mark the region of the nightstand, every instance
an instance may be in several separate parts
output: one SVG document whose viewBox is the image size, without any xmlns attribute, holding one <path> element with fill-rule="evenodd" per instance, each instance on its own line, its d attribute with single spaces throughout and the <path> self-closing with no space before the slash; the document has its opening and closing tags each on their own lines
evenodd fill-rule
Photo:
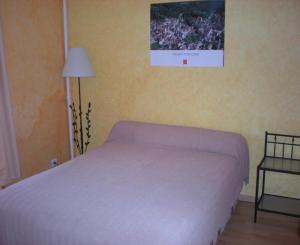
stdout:
<svg viewBox="0 0 300 245">
<path fill-rule="evenodd" d="M 300 175 L 300 136 L 279 134 L 265 132 L 265 137 L 264 156 L 257 168 L 256 183 L 255 205 L 254 216 L 254 222 L 257 222 L 257 212 L 262 211 L 275 213 L 297 217 L 300 217 L 300 199 L 276 195 L 265 193 L 266 172 L 275 172 L 285 174 Z M 262 182 L 260 187 L 260 174 L 262 171 Z"/>
</svg>

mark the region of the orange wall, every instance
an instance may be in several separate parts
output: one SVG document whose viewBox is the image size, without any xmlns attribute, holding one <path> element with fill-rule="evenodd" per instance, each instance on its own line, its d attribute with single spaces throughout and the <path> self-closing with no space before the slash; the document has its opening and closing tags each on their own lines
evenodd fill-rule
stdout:
<svg viewBox="0 0 300 245">
<path fill-rule="evenodd" d="M 21 161 L 22 177 L 29 176 L 50 167 L 50 159 L 57 158 L 59 162 L 67 160 L 68 156 L 67 116 L 65 103 L 65 84 L 61 74 L 64 60 L 63 51 L 62 8 L 62 1 L 58 0 L 0 0 L 0 14 L 3 20 L 4 40 L 8 73 L 11 85 L 12 100 L 19 149 Z"/>
<path fill-rule="evenodd" d="M 70 34 L 71 46 L 81 46 L 87 48 L 96 74 L 94 78 L 84 79 L 82 83 L 82 92 L 85 103 L 89 100 L 93 103 L 92 122 L 92 149 L 103 142 L 112 126 L 118 119 L 126 119 L 162 123 L 204 127 L 242 133 L 247 139 L 250 150 L 250 184 L 243 189 L 243 194 L 254 195 L 256 167 L 263 155 L 264 130 L 300 135 L 300 27 L 300 0 L 226 0 L 225 47 L 225 68 L 177 67 L 150 67 L 150 4 L 156 2 L 171 2 L 167 0 L 69 0 Z M 267 190 L 274 193 L 281 193 L 300 197 L 299 180 L 296 176 L 276 175 L 272 181 L 267 184 Z"/>
</svg>

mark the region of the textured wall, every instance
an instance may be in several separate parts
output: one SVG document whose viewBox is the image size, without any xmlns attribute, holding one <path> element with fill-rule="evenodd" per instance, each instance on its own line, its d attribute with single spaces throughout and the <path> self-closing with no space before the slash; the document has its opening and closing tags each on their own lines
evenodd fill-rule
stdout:
<svg viewBox="0 0 300 245">
<path fill-rule="evenodd" d="M 225 61 L 225 68 L 195 68 L 151 67 L 149 57 L 149 9 L 150 3 L 162 1 L 136 0 L 88 0 L 70 0 L 70 30 L 71 46 L 82 46 L 87 48 L 96 72 L 96 78 L 83 79 L 82 92 L 86 104 L 89 99 L 93 104 L 93 148 L 103 142 L 113 124 L 120 119 L 129 119 L 143 121 L 204 127 L 237 132 L 246 136 L 250 148 L 251 172 L 250 185 L 244 188 L 243 193 L 253 195 L 255 183 L 254 179 L 255 169 L 263 153 L 264 130 L 300 135 L 300 44 L 300 0 L 226 0 Z M 273 192 L 289 194 L 300 196 L 299 183 L 296 178 L 276 175 L 271 184 L 267 182 L 267 188 Z"/>
<path fill-rule="evenodd" d="M 50 167 L 50 159 L 56 157 L 60 162 L 65 161 L 68 157 L 67 116 L 65 106 L 65 88 L 64 81 L 61 76 L 63 64 L 62 4 L 60 0 L 30 0 L 0 0 L 0 14 L 3 20 L 4 40 L 8 73 L 11 84 L 11 89 L 18 144 L 21 158 L 22 170 L 22 176 L 25 177 L 46 169 Z"/>
</svg>

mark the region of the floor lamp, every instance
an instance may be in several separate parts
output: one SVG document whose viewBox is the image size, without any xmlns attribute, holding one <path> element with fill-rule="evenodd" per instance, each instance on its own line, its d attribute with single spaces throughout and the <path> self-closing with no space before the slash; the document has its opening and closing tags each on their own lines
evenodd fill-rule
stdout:
<svg viewBox="0 0 300 245">
<path fill-rule="evenodd" d="M 73 119 L 72 125 L 73 129 L 74 142 L 78 150 L 79 154 L 83 154 L 87 149 L 91 137 L 90 133 L 91 123 L 90 117 L 91 109 L 91 102 L 88 103 L 88 110 L 85 114 L 86 122 L 86 139 L 84 142 L 83 129 L 82 109 L 81 100 L 81 90 L 80 77 L 90 77 L 94 76 L 94 73 L 86 51 L 84 48 L 70 48 L 68 52 L 67 59 L 63 71 L 63 77 L 77 77 L 78 83 L 78 90 L 79 114 L 78 112 L 80 127 L 78 131 L 77 123 L 77 113 L 74 102 L 69 106 L 72 111 Z M 78 136 L 78 132 L 81 134 Z"/>
</svg>

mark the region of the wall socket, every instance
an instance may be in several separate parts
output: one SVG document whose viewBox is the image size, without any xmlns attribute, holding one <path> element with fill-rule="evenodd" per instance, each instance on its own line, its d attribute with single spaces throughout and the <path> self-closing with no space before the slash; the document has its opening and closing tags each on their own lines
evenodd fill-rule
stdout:
<svg viewBox="0 0 300 245">
<path fill-rule="evenodd" d="M 58 164 L 57 159 L 52 159 L 51 162 L 51 166 L 52 168 L 58 166 Z"/>
</svg>

